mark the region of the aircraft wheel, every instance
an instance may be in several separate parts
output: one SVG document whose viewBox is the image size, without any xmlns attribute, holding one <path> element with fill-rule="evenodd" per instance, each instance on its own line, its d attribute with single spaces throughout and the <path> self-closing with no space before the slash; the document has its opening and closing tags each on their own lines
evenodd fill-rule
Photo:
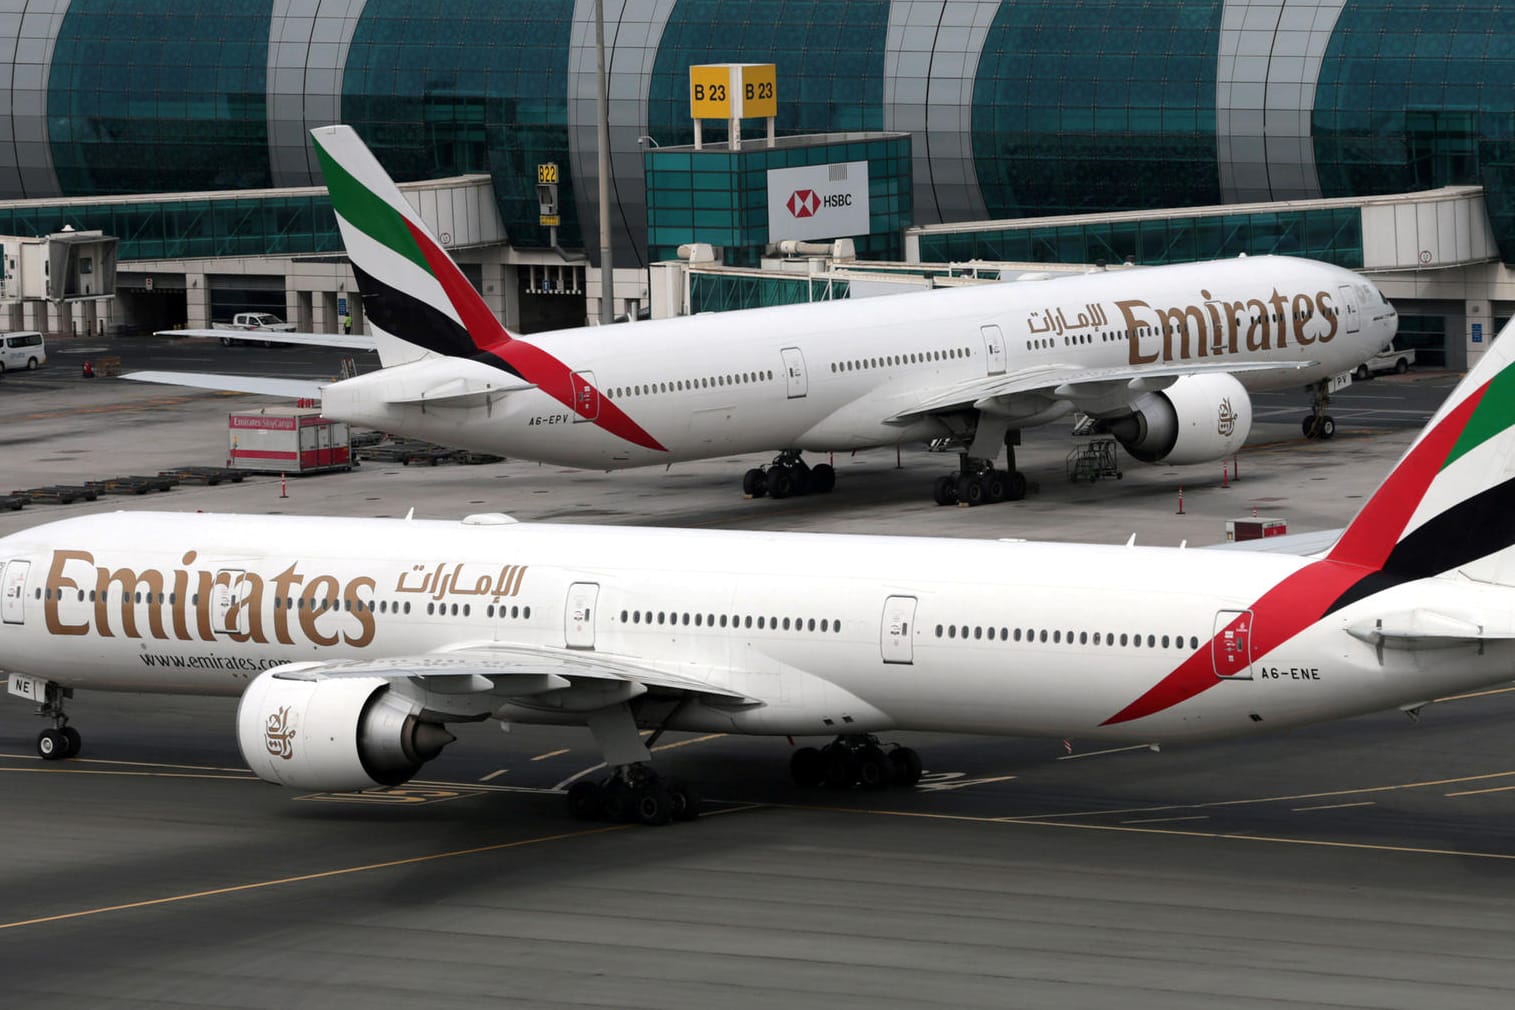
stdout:
<svg viewBox="0 0 1515 1010">
<path fill-rule="evenodd" d="M 63 732 L 58 729 L 45 729 L 38 734 L 36 745 L 37 752 L 42 759 L 48 761 L 56 761 L 64 759 L 67 755 L 68 744 Z"/>
<path fill-rule="evenodd" d="M 857 784 L 859 774 L 858 759 L 851 749 L 840 745 L 831 745 L 823 752 L 825 761 L 825 784 L 831 788 L 847 789 Z"/>
<path fill-rule="evenodd" d="M 673 819 L 674 802 L 668 790 L 661 785 L 655 783 L 636 790 L 634 799 L 635 818 L 644 826 L 663 826 Z"/>
<path fill-rule="evenodd" d="M 1319 438 L 1323 440 L 1329 439 L 1333 437 L 1336 429 L 1336 426 L 1333 418 L 1329 416 L 1322 417 L 1319 429 Z"/>
<path fill-rule="evenodd" d="M 768 479 L 764 471 L 758 468 L 752 468 L 745 472 L 743 479 L 743 494 L 756 498 L 764 496 L 768 490 Z"/>
<path fill-rule="evenodd" d="M 822 463 L 815 466 L 810 472 L 810 492 L 817 494 L 829 493 L 834 489 L 836 477 L 834 469 L 831 465 Z"/>
<path fill-rule="evenodd" d="M 676 783 L 668 786 L 668 792 L 672 802 L 672 817 L 674 821 L 683 822 L 692 821 L 698 818 L 701 810 L 700 800 L 696 792 L 689 787 L 681 783 Z"/>
<path fill-rule="evenodd" d="M 956 505 L 958 498 L 958 484 L 956 475 L 944 475 L 936 479 L 934 487 L 934 499 L 937 505 L 942 506 Z"/>
<path fill-rule="evenodd" d="M 795 784 L 802 788 L 814 788 L 820 786 L 825 779 L 827 763 L 821 752 L 813 747 L 803 747 L 793 753 L 790 763 L 790 775 Z"/>
<path fill-rule="evenodd" d="M 812 492 L 812 471 L 804 462 L 798 460 L 788 468 L 792 483 L 792 493 L 796 495 L 802 495 Z"/>
<path fill-rule="evenodd" d="M 586 781 L 578 781 L 570 787 L 567 796 L 570 812 L 577 820 L 594 821 L 600 816 L 602 809 L 601 789 L 597 783 Z"/>
<path fill-rule="evenodd" d="M 71 726 L 65 726 L 61 730 L 66 746 L 65 758 L 72 758 L 79 755 L 82 745 L 81 733 Z"/>
<path fill-rule="evenodd" d="M 893 773 L 893 784 L 900 787 L 912 788 L 918 784 L 923 774 L 923 764 L 917 752 L 910 747 L 897 747 L 888 754 Z"/>
<path fill-rule="evenodd" d="M 893 777 L 893 770 L 890 760 L 884 751 L 876 746 L 870 746 L 863 749 L 857 758 L 857 782 L 863 789 L 882 789 L 889 785 Z"/>
<path fill-rule="evenodd" d="M 1020 501 L 1026 497 L 1028 486 L 1027 480 L 1021 472 L 1015 471 L 1008 475 L 1006 500 L 1013 501 Z"/>
<path fill-rule="evenodd" d="M 768 494 L 775 499 L 784 499 L 795 493 L 795 482 L 788 467 L 782 466 L 773 466 L 767 473 Z"/>
<path fill-rule="evenodd" d="M 1313 416 L 1306 416 L 1302 422 L 1302 432 L 1306 438 L 1315 438 L 1315 421 Z"/>
<path fill-rule="evenodd" d="M 986 502 L 986 494 L 985 483 L 980 477 L 972 477 L 964 480 L 960 480 L 959 485 L 961 500 L 972 506 L 982 505 Z"/>
<path fill-rule="evenodd" d="M 983 489 L 983 499 L 985 503 L 999 503 L 1006 500 L 1008 493 L 1007 475 L 1001 471 L 991 469 L 980 476 L 979 480 Z"/>
<path fill-rule="evenodd" d="M 602 818 L 615 823 L 634 821 L 639 813 L 633 792 L 623 781 L 616 780 L 608 783 L 601 788 L 600 805 Z"/>
</svg>

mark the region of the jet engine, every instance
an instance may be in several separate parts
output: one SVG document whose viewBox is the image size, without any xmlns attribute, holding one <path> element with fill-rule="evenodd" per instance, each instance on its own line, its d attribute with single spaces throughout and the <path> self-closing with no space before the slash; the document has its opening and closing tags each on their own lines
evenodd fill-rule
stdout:
<svg viewBox="0 0 1515 1010">
<path fill-rule="evenodd" d="M 1166 389 L 1141 396 L 1135 403 L 1130 414 L 1101 421 L 1100 429 L 1114 436 L 1133 457 L 1147 463 L 1186 464 L 1212 461 L 1236 453 L 1249 435 L 1253 412 L 1247 390 L 1230 374 L 1214 373 L 1183 376 Z"/>
<path fill-rule="evenodd" d="M 266 671 L 254 680 L 243 694 L 237 712 L 238 743 L 245 761 L 260 778 L 278 784 L 311 790 L 340 792 L 403 784 L 455 739 L 442 724 L 421 719 L 419 704 L 396 693 L 389 681 L 379 677 L 310 677 Z"/>
</svg>

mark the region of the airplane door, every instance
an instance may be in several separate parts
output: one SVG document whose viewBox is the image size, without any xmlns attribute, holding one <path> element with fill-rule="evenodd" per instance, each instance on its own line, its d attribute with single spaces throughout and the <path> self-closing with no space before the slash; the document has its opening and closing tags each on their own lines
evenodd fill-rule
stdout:
<svg viewBox="0 0 1515 1010">
<path fill-rule="evenodd" d="M 1216 614 L 1211 645 L 1214 670 L 1217 677 L 1224 680 L 1252 680 L 1252 656 L 1251 643 L 1253 631 L 1252 623 L 1253 615 L 1250 610 L 1221 610 Z"/>
<path fill-rule="evenodd" d="M 1339 290 L 1342 303 L 1342 309 L 1345 320 L 1345 329 L 1347 333 L 1355 333 L 1360 331 L 1360 318 L 1357 291 L 1351 285 L 1340 285 Z"/>
<path fill-rule="evenodd" d="M 599 393 L 595 385 L 592 371 L 572 371 L 570 379 L 575 423 L 596 421 L 600 409 Z"/>
<path fill-rule="evenodd" d="M 881 629 L 881 654 L 884 663 L 899 664 L 913 664 L 913 628 L 917 599 L 913 597 L 891 596 L 886 599 L 883 610 Z"/>
<path fill-rule="evenodd" d="M 805 368 L 805 363 L 800 349 L 796 347 L 782 348 L 781 353 L 787 386 L 787 398 L 802 398 L 807 395 L 808 383 Z"/>
<path fill-rule="evenodd" d="M 247 634 L 249 622 L 248 608 L 244 606 L 247 589 L 244 570 L 218 570 L 212 585 L 210 599 L 213 631 L 223 634 Z"/>
<path fill-rule="evenodd" d="M 982 325 L 981 334 L 985 344 L 988 375 L 1004 374 L 1006 358 L 1005 345 L 1000 328 L 996 325 Z"/>
<path fill-rule="evenodd" d="M 0 580 L 0 614 L 6 624 L 24 624 L 24 593 L 31 563 L 27 561 L 11 561 L 4 566 L 4 573 Z"/>
<path fill-rule="evenodd" d="M 569 587 L 565 608 L 565 643 L 568 648 L 591 649 L 595 648 L 595 611 L 599 586 L 593 583 L 574 583 Z"/>
</svg>

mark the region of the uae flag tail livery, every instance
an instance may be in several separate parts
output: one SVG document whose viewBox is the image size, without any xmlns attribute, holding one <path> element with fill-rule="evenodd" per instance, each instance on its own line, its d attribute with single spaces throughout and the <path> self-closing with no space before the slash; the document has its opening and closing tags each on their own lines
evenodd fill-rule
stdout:
<svg viewBox="0 0 1515 1010">
<path fill-rule="evenodd" d="M 498 369 L 545 392 L 571 410 L 634 443 L 657 451 L 664 448 L 588 382 L 549 352 L 508 333 L 351 127 L 336 125 L 312 130 L 315 148 L 381 360 L 386 368 L 436 356 L 470 359 Z"/>
<path fill-rule="evenodd" d="M 1225 639 L 1250 636 L 1250 654 L 1265 655 L 1353 604 L 1427 578 L 1418 607 L 1392 609 L 1366 626 L 1348 624 L 1348 634 L 1381 647 L 1429 649 L 1515 637 L 1515 621 L 1501 628 L 1441 609 L 1434 586 L 1439 583 L 1515 587 L 1515 352 L 1515 327 L 1507 326 L 1487 353 L 1459 384 L 1328 553 L 1271 587 L 1228 628 L 1219 629 L 1211 648 L 1222 651 Z M 1103 723 L 1108 727 L 1157 713 L 1214 687 L 1218 680 L 1205 649 Z"/>
</svg>

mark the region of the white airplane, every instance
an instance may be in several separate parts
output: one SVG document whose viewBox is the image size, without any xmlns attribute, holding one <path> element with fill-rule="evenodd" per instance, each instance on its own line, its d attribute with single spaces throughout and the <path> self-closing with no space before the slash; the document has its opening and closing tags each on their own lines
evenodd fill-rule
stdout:
<svg viewBox="0 0 1515 1010">
<path fill-rule="evenodd" d="M 799 784 L 914 784 L 922 763 L 910 748 L 885 749 L 876 735 L 906 729 L 1144 743 L 1242 736 L 1426 701 L 1515 678 L 1515 341 L 1508 326 L 1329 550 L 1314 556 L 1050 543 L 521 524 L 495 514 L 457 522 L 123 512 L 65 519 L 0 539 L 0 655 L 12 693 L 36 700 L 53 725 L 38 736 L 38 753 L 54 760 L 79 752 L 63 703 L 74 689 L 240 695 L 236 732 L 244 759 L 261 778 L 305 790 L 352 790 L 401 784 L 452 740 L 447 723 L 485 719 L 589 726 L 612 773 L 602 782 L 577 784 L 568 796 L 575 814 L 664 821 L 696 812 L 693 794 L 655 774 L 641 729 L 836 737 L 793 753 L 790 769 Z M 806 577 L 794 578 L 794 557 L 806 557 Z"/>
<path fill-rule="evenodd" d="M 1141 461 L 1181 464 L 1216 460 L 1237 452 L 1251 430 L 1250 390 L 1298 386 L 1316 388 L 1316 410 L 1303 422 L 1306 434 L 1330 437 L 1336 424 L 1325 412 L 1330 379 L 1350 373 L 1394 337 L 1398 315 L 1373 285 L 1350 271 L 1314 261 L 1273 256 L 1085 274 L 1061 278 L 657 320 L 609 330 L 587 327 L 521 337 L 508 334 L 351 128 L 332 125 L 312 134 L 383 368 L 327 384 L 187 373 L 137 372 L 126 378 L 319 399 L 327 416 L 462 448 L 567 466 L 609 470 L 776 449 L 774 463 L 745 473 L 743 491 L 752 496 L 830 491 L 836 477 L 830 464 L 805 465 L 800 454 L 939 440 L 960 450 L 959 472 L 938 479 L 934 496 L 941 505 L 1023 498 L 1026 483 L 1013 461 L 1020 430 L 1081 411 Z"/>
</svg>

